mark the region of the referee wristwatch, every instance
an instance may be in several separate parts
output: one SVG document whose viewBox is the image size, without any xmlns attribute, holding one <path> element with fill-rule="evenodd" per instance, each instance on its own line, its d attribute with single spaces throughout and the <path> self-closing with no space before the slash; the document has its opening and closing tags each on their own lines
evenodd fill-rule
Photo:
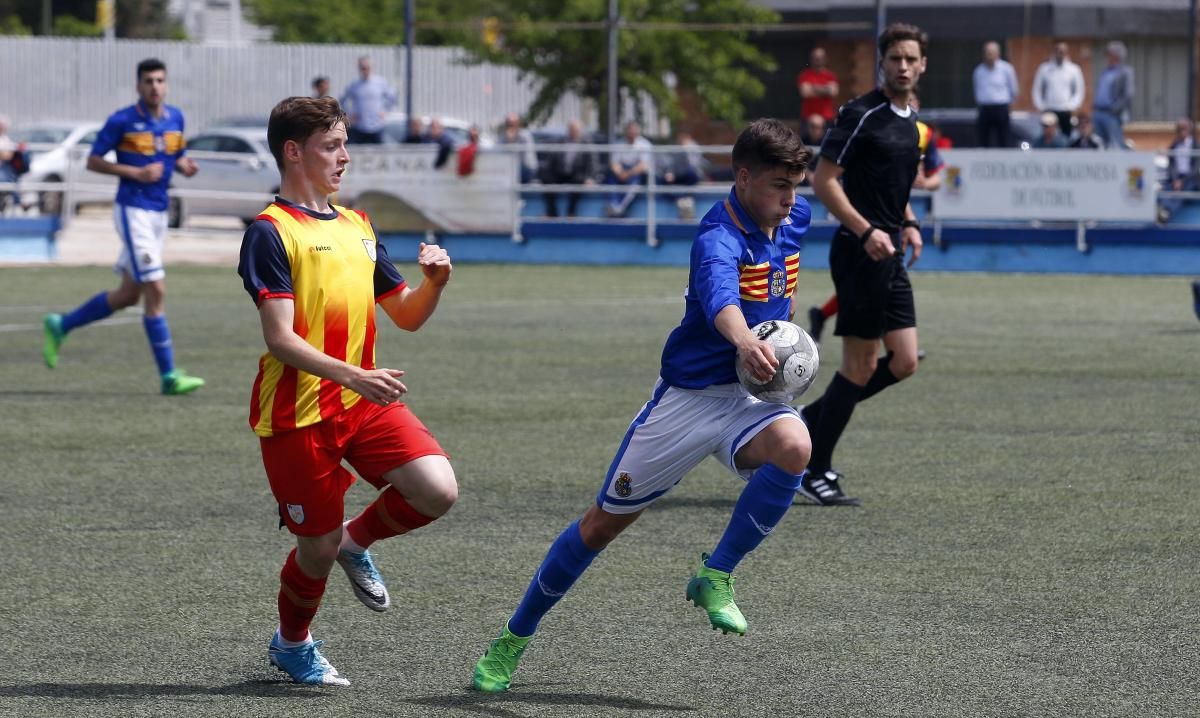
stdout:
<svg viewBox="0 0 1200 718">
<path fill-rule="evenodd" d="M 906 219 L 901 222 L 901 227 L 902 229 L 910 227 L 920 231 L 921 227 L 919 221 L 912 219 Z"/>
</svg>

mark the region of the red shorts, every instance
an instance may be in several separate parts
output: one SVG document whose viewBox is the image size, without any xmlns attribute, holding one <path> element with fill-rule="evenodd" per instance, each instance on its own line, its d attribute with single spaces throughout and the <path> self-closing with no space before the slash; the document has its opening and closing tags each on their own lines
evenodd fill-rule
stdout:
<svg viewBox="0 0 1200 718">
<path fill-rule="evenodd" d="M 292 533 L 301 536 L 319 536 L 335 530 L 344 520 L 344 494 L 356 477 L 341 465 L 344 459 L 365 480 L 377 488 L 386 487 L 383 474 L 418 458 L 431 455 L 447 456 L 431 433 L 402 402 L 379 406 L 362 398 L 355 406 L 330 419 L 308 426 L 260 439 L 263 460 L 272 492 L 278 503 L 281 517 Z"/>
</svg>

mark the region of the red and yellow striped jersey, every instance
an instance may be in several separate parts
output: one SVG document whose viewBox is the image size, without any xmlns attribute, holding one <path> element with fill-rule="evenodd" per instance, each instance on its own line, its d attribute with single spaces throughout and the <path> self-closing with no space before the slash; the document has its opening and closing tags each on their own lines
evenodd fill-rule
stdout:
<svg viewBox="0 0 1200 718">
<path fill-rule="evenodd" d="M 406 282 L 391 262 L 365 214 L 335 206 L 330 214 L 320 214 L 278 199 L 259 216 L 243 238 L 239 269 L 244 285 L 257 304 L 270 299 L 284 298 L 294 300 L 294 331 L 310 345 L 332 357 L 368 369 L 375 368 L 375 304 L 389 294 L 403 290 Z M 258 374 L 253 385 L 249 423 L 257 435 L 265 437 L 320 422 L 354 406 L 362 397 L 347 388 L 282 363 L 268 352 L 260 358 Z"/>
</svg>

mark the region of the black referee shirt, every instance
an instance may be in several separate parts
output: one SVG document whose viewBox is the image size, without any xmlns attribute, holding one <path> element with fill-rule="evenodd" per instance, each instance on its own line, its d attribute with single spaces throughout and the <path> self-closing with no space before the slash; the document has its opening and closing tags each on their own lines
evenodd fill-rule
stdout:
<svg viewBox="0 0 1200 718">
<path fill-rule="evenodd" d="M 882 91 L 876 90 L 851 100 L 840 108 L 835 123 L 827 132 L 820 148 L 821 158 L 835 163 L 844 169 L 842 180 L 844 190 L 851 204 L 872 225 L 892 233 L 899 230 L 918 169 L 920 158 L 916 112 L 909 110 L 907 118 L 898 114 Z"/>
</svg>

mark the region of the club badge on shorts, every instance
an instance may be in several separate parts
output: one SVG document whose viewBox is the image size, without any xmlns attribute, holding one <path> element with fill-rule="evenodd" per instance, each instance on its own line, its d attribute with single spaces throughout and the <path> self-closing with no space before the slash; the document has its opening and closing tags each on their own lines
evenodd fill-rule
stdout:
<svg viewBox="0 0 1200 718">
<path fill-rule="evenodd" d="M 295 524 L 303 524 L 304 520 L 304 510 L 302 505 L 287 504 L 287 510 L 289 516 Z"/>
<path fill-rule="evenodd" d="M 629 497 L 632 493 L 632 479 L 629 473 L 625 472 L 621 472 L 615 482 L 615 493 L 620 497 L 624 498 Z"/>
<path fill-rule="evenodd" d="M 362 241 L 367 254 L 372 261 L 375 262 L 377 258 L 376 244 L 375 240 L 363 238 Z"/>
</svg>

